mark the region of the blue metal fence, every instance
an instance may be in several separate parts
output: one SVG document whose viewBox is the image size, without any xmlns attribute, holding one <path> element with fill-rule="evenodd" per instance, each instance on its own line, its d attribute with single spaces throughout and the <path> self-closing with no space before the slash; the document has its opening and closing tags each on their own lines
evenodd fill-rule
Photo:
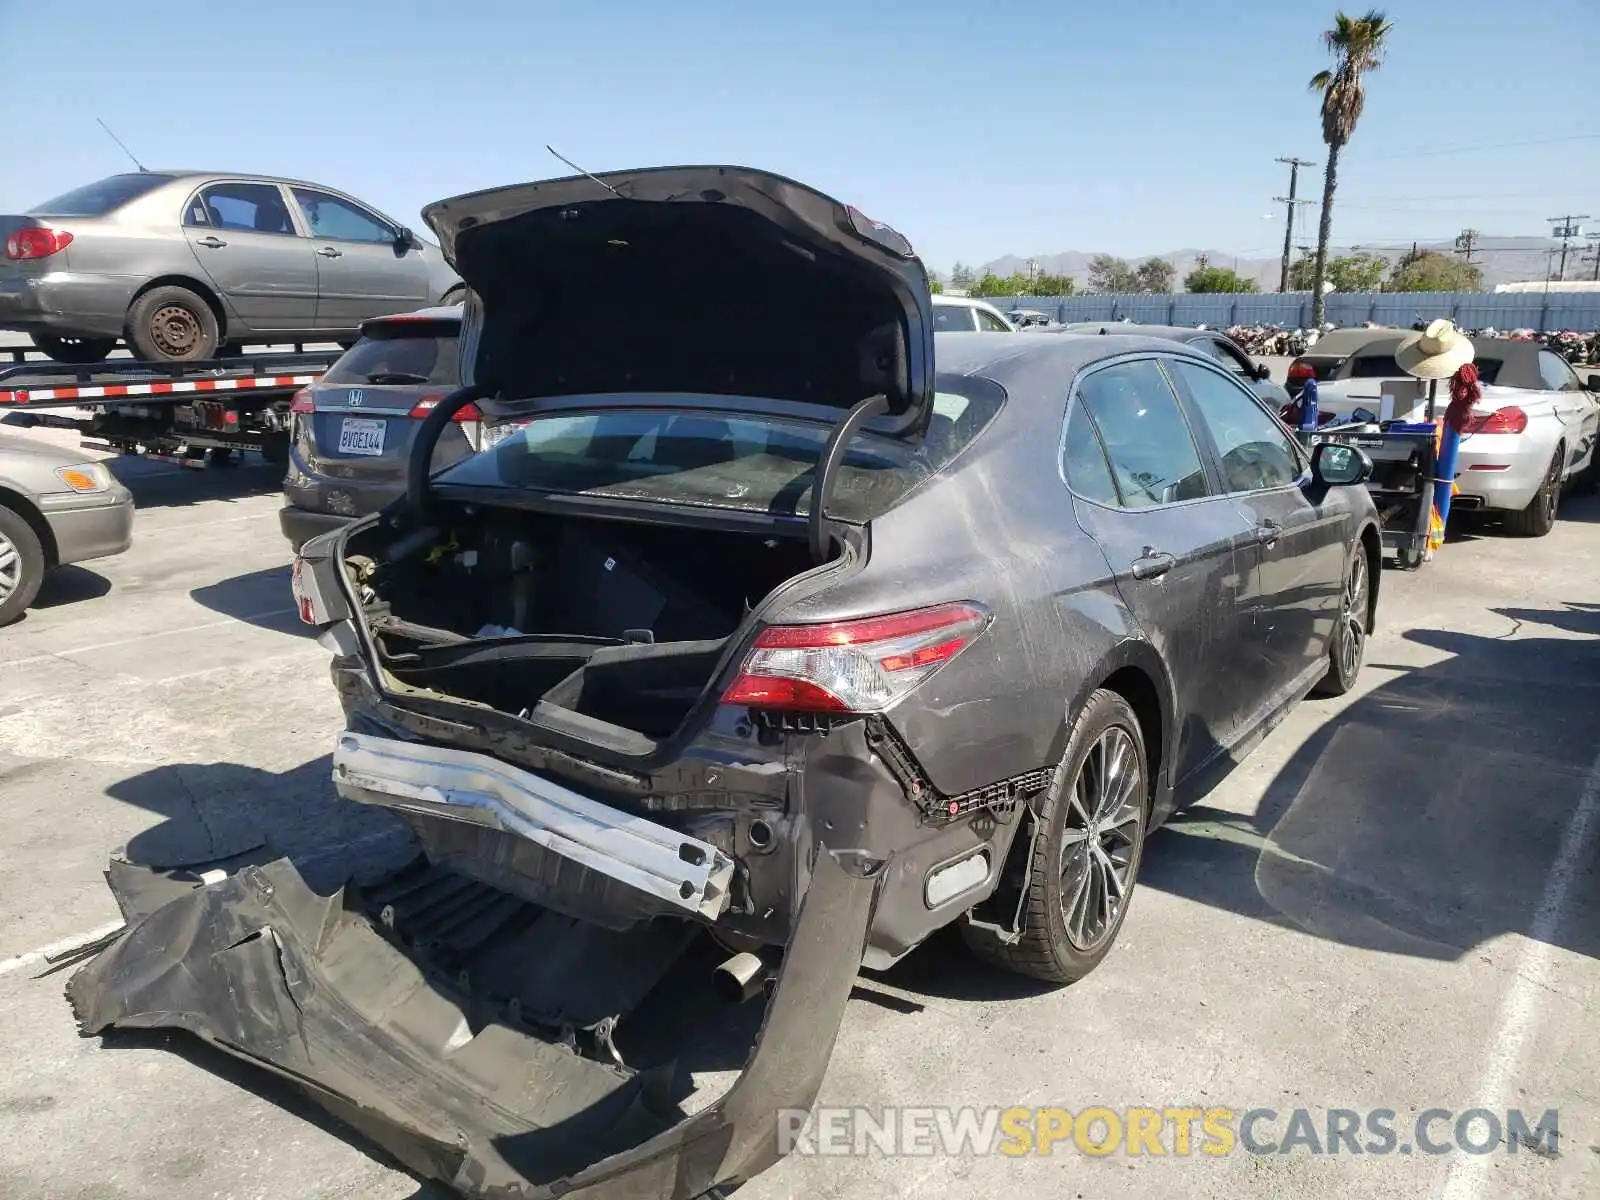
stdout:
<svg viewBox="0 0 1600 1200">
<path fill-rule="evenodd" d="M 1541 332 L 1567 330 L 1590 332 L 1600 330 L 1600 293 L 1334 293 L 1327 296 L 1324 319 L 1344 328 L 1369 322 L 1406 328 L 1418 321 L 1448 316 L 1464 329 L 1532 329 Z M 1260 294 L 1089 295 L 1061 297 L 990 297 L 988 301 L 1003 309 L 1020 308 L 1044 311 L 1060 322 L 1130 320 L 1136 323 L 1223 327 L 1234 325 L 1268 324 L 1300 329 L 1311 325 L 1312 296 L 1302 293 Z"/>
</svg>

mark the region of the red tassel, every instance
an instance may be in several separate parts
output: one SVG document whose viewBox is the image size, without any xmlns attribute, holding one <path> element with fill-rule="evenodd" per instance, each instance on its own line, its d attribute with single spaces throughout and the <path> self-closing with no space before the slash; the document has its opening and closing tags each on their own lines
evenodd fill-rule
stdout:
<svg viewBox="0 0 1600 1200">
<path fill-rule="evenodd" d="M 1483 396 L 1475 364 L 1468 363 L 1460 367 L 1450 381 L 1451 401 L 1445 414 L 1445 424 L 1459 433 L 1465 429 L 1471 408 Z"/>
</svg>

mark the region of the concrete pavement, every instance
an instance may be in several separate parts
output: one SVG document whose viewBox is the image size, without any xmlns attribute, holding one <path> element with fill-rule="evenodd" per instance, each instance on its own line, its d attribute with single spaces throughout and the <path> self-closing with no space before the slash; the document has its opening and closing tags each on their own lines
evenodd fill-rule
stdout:
<svg viewBox="0 0 1600 1200">
<path fill-rule="evenodd" d="M 1307 703 L 1211 795 L 1151 840 L 1130 918 L 1110 959 L 1086 981 L 1065 990 L 1037 990 L 985 971 L 944 938 L 884 975 L 865 978 L 839 1038 L 822 1103 L 870 1106 L 1224 1106 L 1236 1109 L 1395 1109 L 1401 1131 L 1424 1109 L 1560 1109 L 1561 1154 L 1090 1156 L 1066 1144 L 1049 1156 L 792 1157 L 741 1191 L 741 1200 L 866 1197 L 1113 1197 L 1574 1198 L 1600 1193 L 1600 763 L 1600 500 L 1570 500 L 1553 535 L 1533 542 L 1469 533 L 1417 574 L 1384 572 L 1380 624 L 1356 695 Z M 327 783 L 327 752 L 340 725 L 321 650 L 293 619 L 272 470 L 256 465 L 197 474 L 163 464 L 119 459 L 142 502 L 131 552 L 57 576 L 25 621 L 0 633 L 0 792 L 8 817 L 0 862 L 0 1146 L 0 1196 L 97 1200 L 438 1197 L 272 1081 L 176 1038 L 79 1039 L 60 990 L 67 976 L 38 952 L 106 928 L 118 914 L 99 874 L 115 844 L 178 834 L 234 844 L 265 834 L 301 856 L 356 841 L 374 860 L 391 850 L 389 825 L 337 803 Z"/>
</svg>

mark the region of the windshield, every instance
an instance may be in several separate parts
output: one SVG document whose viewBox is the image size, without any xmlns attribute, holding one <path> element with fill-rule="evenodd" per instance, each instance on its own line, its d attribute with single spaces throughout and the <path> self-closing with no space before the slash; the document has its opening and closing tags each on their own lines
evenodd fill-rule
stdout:
<svg viewBox="0 0 1600 1200">
<path fill-rule="evenodd" d="M 75 189 L 29 209 L 29 215 L 50 216 L 102 216 L 172 180 L 172 176 L 152 173 L 118 174 Z"/>
<path fill-rule="evenodd" d="M 823 425 L 742 413 L 665 411 L 657 408 L 562 414 L 531 418 L 488 451 L 463 460 L 436 477 L 436 486 L 589 494 L 799 516 L 809 513 L 812 476 L 832 430 Z M 850 445 L 832 485 L 827 513 L 842 520 L 863 521 L 882 514 L 944 466 L 991 422 L 1005 398 L 998 383 L 971 377 L 942 379 L 928 433 L 916 447 L 881 435 L 863 434 Z"/>
<path fill-rule="evenodd" d="M 320 383 L 335 386 L 350 386 L 364 384 L 429 384 L 453 388 L 459 385 L 458 360 L 458 339 L 454 332 L 442 337 L 403 330 L 361 338 L 321 378 Z"/>
</svg>

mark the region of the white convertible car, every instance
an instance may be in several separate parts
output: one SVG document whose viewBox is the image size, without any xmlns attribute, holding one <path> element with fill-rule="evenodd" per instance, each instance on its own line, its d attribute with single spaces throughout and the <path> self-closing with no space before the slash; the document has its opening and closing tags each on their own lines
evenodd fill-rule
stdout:
<svg viewBox="0 0 1600 1200">
<path fill-rule="evenodd" d="M 1461 445 L 1453 510 L 1491 510 L 1502 516 L 1507 530 L 1525 536 L 1544 536 L 1553 526 L 1562 491 L 1570 485 L 1600 483 L 1600 467 L 1595 452 L 1600 430 L 1600 374 L 1591 374 L 1583 381 L 1565 359 L 1535 342 L 1481 337 L 1473 339 L 1483 393 Z M 1352 339 L 1356 331 L 1339 331 L 1294 364 L 1305 375 L 1312 366 L 1317 376 L 1319 414 L 1335 414 L 1340 420 L 1387 417 L 1415 420 L 1423 419 L 1426 399 L 1385 412 L 1385 383 L 1408 379 L 1395 360 L 1395 351 L 1408 332 L 1376 329 L 1367 339 Z M 1440 414 L 1449 403 L 1448 384 L 1441 380 L 1436 400 Z"/>
</svg>

